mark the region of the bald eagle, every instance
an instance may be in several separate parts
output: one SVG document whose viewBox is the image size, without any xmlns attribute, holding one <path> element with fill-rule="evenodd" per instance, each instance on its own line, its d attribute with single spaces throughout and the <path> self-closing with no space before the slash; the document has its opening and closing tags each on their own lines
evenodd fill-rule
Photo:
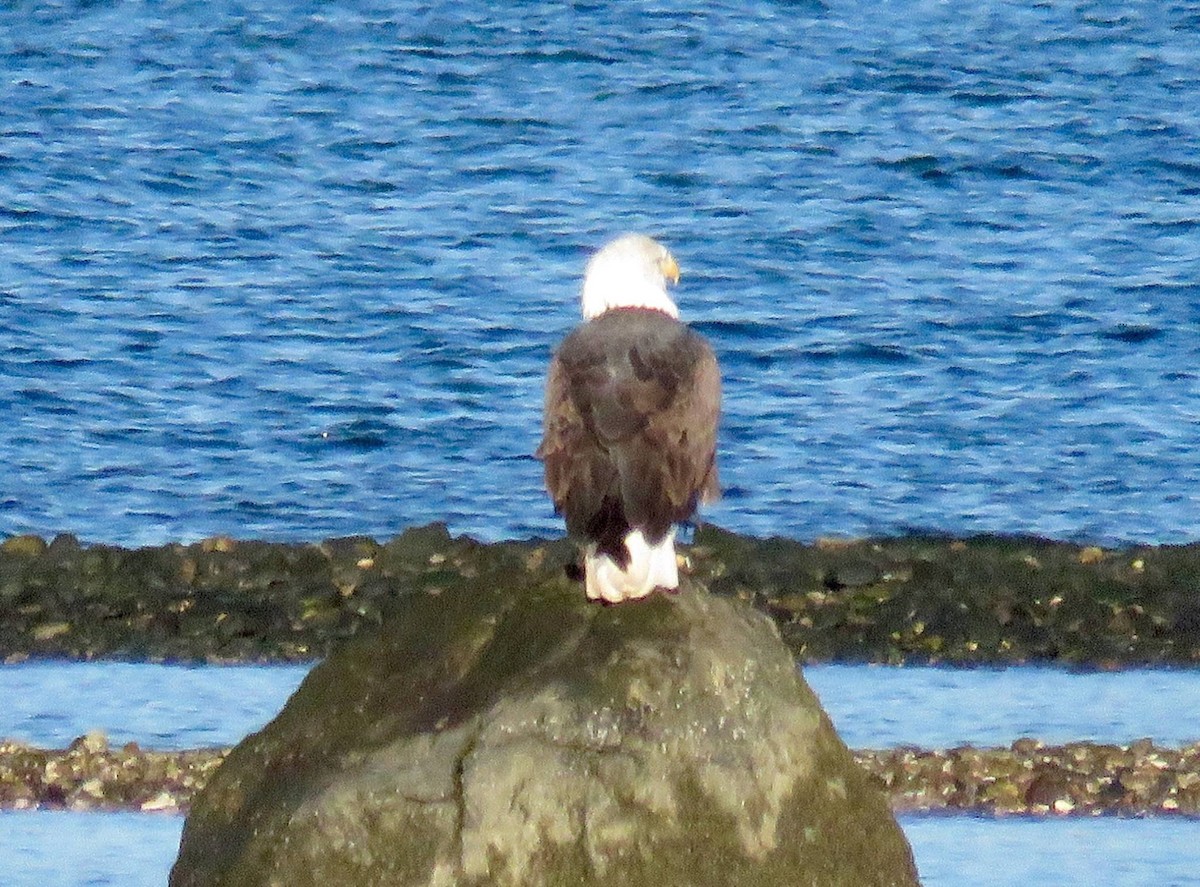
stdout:
<svg viewBox="0 0 1200 887">
<path fill-rule="evenodd" d="M 573 330 L 557 348 L 550 365 L 545 394 L 544 435 L 536 455 L 544 462 L 545 483 L 557 511 L 564 517 L 568 533 L 583 543 L 585 591 L 588 599 L 612 603 L 643 598 L 656 589 L 676 590 L 679 579 L 674 545 L 675 525 L 692 517 L 699 503 L 719 497 L 715 452 L 720 399 L 720 377 L 715 355 L 705 339 L 678 319 L 678 310 L 667 291 L 667 282 L 678 283 L 679 265 L 666 248 L 648 236 L 630 233 L 607 244 L 588 262 L 582 292 L 584 323 Z"/>
</svg>

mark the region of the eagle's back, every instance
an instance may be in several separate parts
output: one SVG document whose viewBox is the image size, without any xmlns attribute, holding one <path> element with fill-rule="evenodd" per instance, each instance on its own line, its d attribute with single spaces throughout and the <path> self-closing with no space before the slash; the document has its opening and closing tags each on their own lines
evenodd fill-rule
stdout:
<svg viewBox="0 0 1200 887">
<path fill-rule="evenodd" d="M 599 550 L 623 551 L 620 541 L 630 528 L 641 528 L 651 540 L 663 537 L 673 523 L 691 518 L 699 501 L 715 498 L 719 492 L 714 458 L 720 399 L 719 373 L 712 349 L 701 335 L 665 313 L 644 309 L 613 309 L 576 328 L 560 345 L 552 361 L 546 393 L 543 439 L 537 455 L 544 460 L 546 485 L 571 534 L 596 541 Z"/>
</svg>

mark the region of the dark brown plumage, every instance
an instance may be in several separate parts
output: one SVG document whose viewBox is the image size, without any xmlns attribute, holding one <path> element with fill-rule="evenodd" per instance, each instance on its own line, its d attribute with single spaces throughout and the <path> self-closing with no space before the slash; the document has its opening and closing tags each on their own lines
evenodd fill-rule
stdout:
<svg viewBox="0 0 1200 887">
<path fill-rule="evenodd" d="M 713 352 L 704 338 L 678 320 L 678 309 L 666 288 L 679 280 L 679 265 L 664 245 L 642 234 L 626 234 L 606 244 L 588 262 L 581 295 L 585 323 L 568 335 L 552 358 L 546 391 L 543 440 L 536 454 L 544 461 L 545 481 L 557 511 L 564 516 L 569 533 L 584 545 L 584 587 L 588 598 L 613 603 L 641 599 L 656 589 L 675 590 L 680 582 L 674 544 L 675 524 L 691 518 L 699 502 L 718 496 L 715 450 L 720 398 L 719 372 Z"/>
<path fill-rule="evenodd" d="M 716 356 L 702 336 L 664 312 L 642 308 L 617 308 L 579 326 L 564 340 L 552 360 L 546 394 L 544 438 L 537 455 L 544 460 L 547 489 L 572 535 L 594 542 L 596 552 L 609 555 L 622 568 L 630 561 L 624 541 L 631 529 L 641 529 L 651 545 L 661 542 L 674 524 L 691 518 L 699 502 L 713 500 L 719 493 L 715 454 L 720 385 Z"/>
</svg>

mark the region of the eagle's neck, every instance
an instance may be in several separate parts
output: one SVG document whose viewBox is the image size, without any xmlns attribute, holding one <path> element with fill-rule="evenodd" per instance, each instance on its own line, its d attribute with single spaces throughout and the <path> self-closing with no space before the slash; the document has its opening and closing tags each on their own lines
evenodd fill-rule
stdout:
<svg viewBox="0 0 1200 887">
<path fill-rule="evenodd" d="M 658 310 L 678 320 L 679 314 L 678 308 L 667 292 L 664 285 L 644 280 L 630 280 L 616 281 L 594 280 L 590 275 L 585 282 L 582 299 L 582 308 L 585 319 L 592 320 L 610 309 L 623 308 L 638 308 Z"/>
</svg>

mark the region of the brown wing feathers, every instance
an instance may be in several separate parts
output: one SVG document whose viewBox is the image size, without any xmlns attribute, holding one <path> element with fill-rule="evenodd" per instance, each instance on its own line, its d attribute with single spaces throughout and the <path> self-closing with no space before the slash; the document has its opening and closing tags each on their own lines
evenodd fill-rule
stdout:
<svg viewBox="0 0 1200 887">
<path fill-rule="evenodd" d="M 576 329 L 561 345 L 551 365 L 546 395 L 545 434 L 537 455 L 544 460 L 546 483 L 557 509 L 564 515 L 570 533 L 596 540 L 598 549 L 623 562 L 627 556 L 622 540 L 631 527 L 641 527 L 653 542 L 666 534 L 671 524 L 691 517 L 698 501 L 714 498 L 718 492 L 714 458 L 719 382 L 715 358 L 703 338 L 664 313 L 638 309 L 612 310 Z"/>
</svg>

